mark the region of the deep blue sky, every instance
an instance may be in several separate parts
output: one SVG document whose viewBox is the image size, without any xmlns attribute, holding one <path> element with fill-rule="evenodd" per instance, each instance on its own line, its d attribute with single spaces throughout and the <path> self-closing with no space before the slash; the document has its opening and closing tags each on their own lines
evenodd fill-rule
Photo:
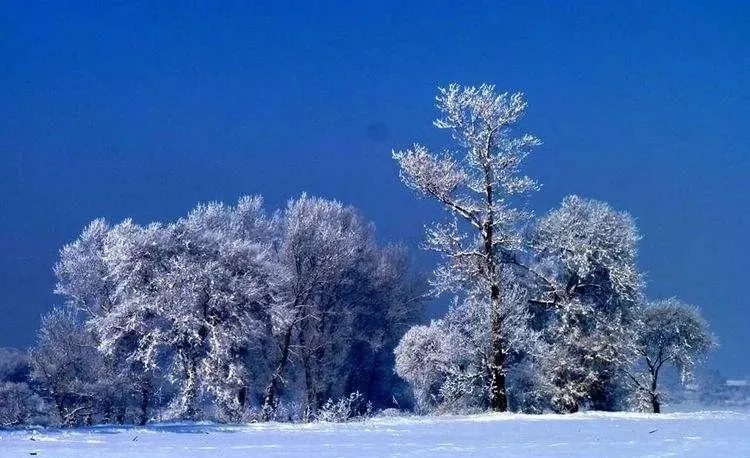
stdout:
<svg viewBox="0 0 750 458">
<path fill-rule="evenodd" d="M 532 201 L 537 212 L 547 211 L 570 192 L 601 199 L 634 214 L 644 235 L 640 257 L 652 297 L 676 295 L 701 307 L 723 345 L 710 364 L 731 375 L 750 374 L 748 323 L 750 163 L 750 10 L 747 2 L 675 2 L 672 6 L 653 2 L 599 2 L 571 7 L 567 2 L 430 2 L 375 2 L 378 6 L 323 2 L 316 6 L 271 1 L 275 6 L 215 5 L 209 2 L 154 7 L 148 2 L 39 3 L 10 1 L 0 8 L 0 346 L 31 344 L 40 314 L 54 304 L 52 268 L 61 245 L 73 239 L 90 219 L 103 216 L 115 222 L 129 216 L 140 222 L 178 218 L 200 200 L 234 201 L 239 195 L 261 193 L 272 208 L 303 191 L 340 199 L 361 208 L 377 225 L 382 239 L 403 240 L 417 249 L 424 223 L 440 213 L 434 204 L 417 198 L 400 184 L 389 151 L 418 140 L 434 145 L 446 145 L 447 138 L 431 127 L 435 87 L 454 81 L 471 84 L 486 82 L 527 93 L 530 108 L 523 126 L 546 141 L 529 162 L 528 172 L 544 184 Z"/>
</svg>

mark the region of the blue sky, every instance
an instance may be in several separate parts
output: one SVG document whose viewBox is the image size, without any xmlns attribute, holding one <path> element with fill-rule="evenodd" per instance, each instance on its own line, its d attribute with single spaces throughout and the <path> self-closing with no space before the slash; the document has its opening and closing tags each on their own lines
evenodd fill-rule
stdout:
<svg viewBox="0 0 750 458">
<path fill-rule="evenodd" d="M 748 273 L 750 146 L 750 6 L 745 2 L 540 2 L 372 2 L 319 2 L 316 6 L 282 2 L 190 3 L 80 2 L 8 2 L 0 5 L 0 273 L 0 345 L 29 345 L 41 314 L 55 303 L 52 270 L 60 245 L 75 238 L 87 221 L 102 216 L 116 222 L 129 216 L 142 223 L 177 218 L 199 201 L 232 201 L 244 194 L 263 194 L 271 208 L 304 191 L 354 204 L 376 223 L 382 239 L 403 241 L 417 250 L 424 224 L 442 213 L 433 203 L 418 199 L 400 184 L 390 151 L 417 141 L 440 147 L 450 140 L 433 127 L 435 87 L 454 81 L 469 84 L 489 83 L 528 94 L 529 110 L 523 126 L 546 142 L 530 159 L 527 170 L 544 185 L 530 202 L 538 213 L 545 212 L 570 193 L 602 199 L 634 215 L 644 235 L 639 256 L 651 298 L 676 295 L 701 307 L 723 344 L 710 363 L 730 375 L 750 374 L 747 292 Z M 420 253 L 421 264 L 429 268 L 431 259 Z"/>
</svg>

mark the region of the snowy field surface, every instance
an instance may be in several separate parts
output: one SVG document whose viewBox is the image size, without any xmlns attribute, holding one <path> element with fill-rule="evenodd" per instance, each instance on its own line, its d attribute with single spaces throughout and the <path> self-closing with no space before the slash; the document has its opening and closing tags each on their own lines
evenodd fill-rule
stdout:
<svg viewBox="0 0 750 458">
<path fill-rule="evenodd" d="M 624 413 L 586 413 L 563 416 L 498 415 L 385 418 L 345 424 L 256 424 L 237 426 L 206 424 L 160 424 L 142 428 L 99 427 L 71 430 L 30 430 L 0 431 L 0 457 L 85 457 L 92 456 L 123 457 L 147 456 L 156 457 L 242 457 L 252 456 L 273 457 L 284 456 L 299 457 L 322 456 L 348 457 L 421 456 L 499 456 L 568 457 L 572 456 L 607 457 L 750 457 L 750 415 L 746 413 L 718 412 L 699 412 L 656 415 Z"/>
</svg>

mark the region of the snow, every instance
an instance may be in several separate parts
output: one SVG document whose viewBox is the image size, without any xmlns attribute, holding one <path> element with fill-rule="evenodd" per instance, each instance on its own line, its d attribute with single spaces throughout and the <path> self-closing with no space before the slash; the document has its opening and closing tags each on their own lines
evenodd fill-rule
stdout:
<svg viewBox="0 0 750 458">
<path fill-rule="evenodd" d="M 232 426 L 200 423 L 158 424 L 145 427 L 98 427 L 69 430 L 32 430 L 0 431 L 0 457 L 41 456 L 68 457 L 91 456 L 124 457 L 145 456 L 158 457 L 311 456 L 364 457 L 401 456 L 525 456 L 543 457 L 556 456 L 661 457 L 750 456 L 750 413 L 710 412 L 651 414 L 589 412 L 570 415 L 547 415 L 493 414 L 470 416 L 415 417 L 378 418 L 366 421 L 343 424 L 326 423 L 298 424 L 267 423 Z"/>
</svg>

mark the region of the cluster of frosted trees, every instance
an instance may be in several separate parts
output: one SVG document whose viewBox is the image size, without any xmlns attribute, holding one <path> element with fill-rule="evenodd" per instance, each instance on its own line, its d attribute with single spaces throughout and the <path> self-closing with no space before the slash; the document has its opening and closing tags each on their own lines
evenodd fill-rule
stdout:
<svg viewBox="0 0 750 458">
<path fill-rule="evenodd" d="M 454 299 L 445 317 L 417 327 L 426 290 L 411 269 L 403 248 L 378 246 L 371 227 L 356 211 L 337 202 L 303 196 L 272 215 L 265 212 L 260 198 L 243 198 L 234 206 L 203 204 L 176 222 L 141 226 L 128 220 L 110 227 L 103 219 L 92 222 L 75 241 L 63 248 L 55 271 L 64 305 L 44 317 L 37 344 L 27 357 L 0 354 L 0 425 L 28 423 L 45 417 L 66 425 L 102 422 L 145 422 L 152 419 L 281 420 L 345 419 L 365 408 L 363 400 L 375 408 L 415 406 L 420 411 L 516 410 L 530 412 L 641 408 L 659 412 L 663 396 L 658 384 L 666 367 L 677 368 L 686 381 L 696 363 L 715 347 L 715 341 L 696 309 L 675 299 L 650 302 L 644 297 L 644 281 L 635 261 L 640 236 L 632 218 L 603 202 L 572 196 L 539 218 L 519 204 L 540 185 L 521 171 L 525 157 L 541 142 L 534 135 L 514 133 L 527 105 L 521 94 L 497 94 L 493 86 L 463 87 L 454 84 L 439 90 L 437 127 L 451 132 L 458 150 L 436 155 L 420 144 L 395 154 L 404 184 L 445 207 L 451 217 L 428 228 L 426 246 L 443 257 L 430 282 L 431 293 Z"/>
<path fill-rule="evenodd" d="M 497 94 L 493 86 L 463 87 L 454 84 L 440 90 L 436 100 L 440 116 L 434 126 L 451 131 L 459 151 L 434 154 L 421 144 L 395 154 L 404 184 L 443 206 L 453 217 L 427 229 L 427 246 L 440 254 L 443 260 L 432 280 L 433 294 L 453 293 L 454 304 L 443 319 L 409 329 L 396 350 L 396 372 L 411 384 L 418 407 L 424 411 L 477 409 L 573 412 L 583 407 L 608 410 L 644 406 L 660 411 L 659 373 L 664 365 L 678 367 L 686 379 L 695 363 L 716 345 L 697 311 L 675 299 L 648 304 L 643 294 L 644 281 L 636 266 L 637 243 L 640 237 L 632 218 L 602 202 L 569 195 L 560 206 L 539 219 L 517 204 L 521 197 L 538 188 L 538 184 L 520 171 L 525 157 L 541 142 L 531 134 L 518 135 L 514 131 L 527 106 L 522 94 Z"/>
<path fill-rule="evenodd" d="M 330 399 L 348 398 L 353 393 L 377 407 L 393 406 L 393 395 L 406 390 L 393 372 L 393 350 L 401 336 L 421 316 L 421 281 L 412 271 L 403 248 L 377 246 L 371 225 L 354 210 L 337 202 L 304 196 L 289 202 L 285 210 L 267 215 L 259 197 L 241 199 L 234 207 L 216 203 L 198 206 L 187 216 L 169 224 L 137 225 L 128 220 L 110 227 L 104 220 L 94 220 L 73 243 L 63 247 L 55 272 L 58 280 L 56 292 L 64 297 L 67 304 L 44 317 L 38 343 L 31 353 L 31 379 L 59 422 L 66 425 L 99 422 L 146 422 L 154 418 L 215 419 L 224 421 L 314 419 Z"/>
</svg>

